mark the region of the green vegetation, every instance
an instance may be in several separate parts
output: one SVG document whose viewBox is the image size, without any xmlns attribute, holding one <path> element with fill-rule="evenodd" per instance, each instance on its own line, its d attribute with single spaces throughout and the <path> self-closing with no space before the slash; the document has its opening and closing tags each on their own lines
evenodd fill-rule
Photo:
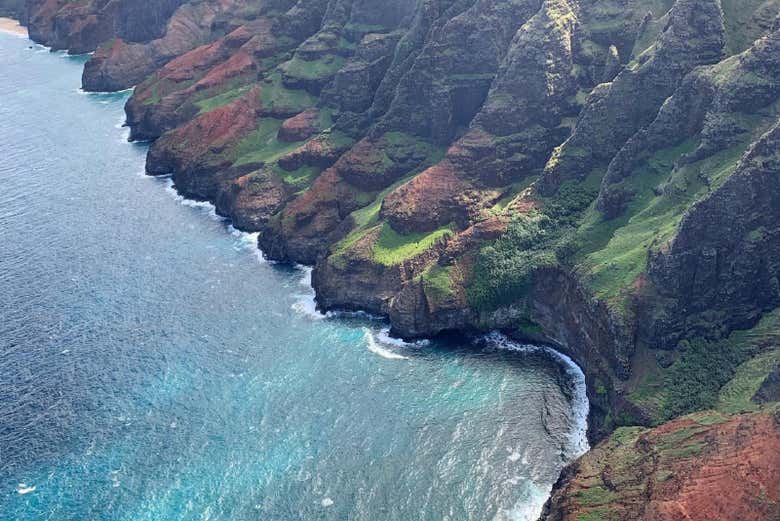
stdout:
<svg viewBox="0 0 780 521">
<path fill-rule="evenodd" d="M 440 302 L 452 297 L 454 293 L 452 277 L 452 266 L 443 267 L 437 264 L 435 264 L 422 273 L 421 278 L 425 294 L 435 302 Z"/>
<path fill-rule="evenodd" d="M 773 368 L 780 364 L 780 344 L 774 349 L 760 354 L 737 367 L 733 379 L 721 388 L 716 405 L 717 409 L 727 413 L 736 413 L 754 411 L 759 409 L 759 405 L 752 401 L 752 398 L 761 386 L 765 379 Z"/>
<path fill-rule="evenodd" d="M 257 129 L 251 133 L 235 146 L 233 152 L 235 159 L 234 166 L 239 166 L 252 163 L 256 163 L 269 164 L 275 162 L 280 157 L 296 148 L 299 144 L 291 143 L 282 143 L 277 138 L 277 133 L 283 121 L 271 118 L 263 118 L 260 122 Z"/>
<path fill-rule="evenodd" d="M 693 142 L 686 142 L 679 146 L 656 153 L 647 161 L 646 165 L 630 178 L 633 199 L 622 216 L 608 221 L 594 207 L 588 210 L 577 233 L 578 249 L 577 268 L 584 276 L 586 284 L 601 298 L 619 308 L 624 303 L 623 299 L 639 276 L 646 271 L 648 254 L 651 248 L 659 246 L 673 235 L 685 208 L 683 204 L 676 204 L 663 196 L 657 196 L 654 190 L 673 169 L 675 160 L 682 155 L 693 150 L 697 144 Z M 702 186 L 698 182 L 697 189 Z"/>
<path fill-rule="evenodd" d="M 200 109 L 200 113 L 205 113 L 227 104 L 237 99 L 252 87 L 249 85 L 244 85 L 226 91 L 211 97 L 205 98 L 194 103 Z"/>
<path fill-rule="evenodd" d="M 591 488 L 577 491 L 575 496 L 579 503 L 586 506 L 606 505 L 618 499 L 618 495 L 616 493 L 609 490 L 606 487 L 596 486 Z"/>
<path fill-rule="evenodd" d="M 444 148 L 435 146 L 420 138 L 403 132 L 388 132 L 382 136 L 382 140 L 389 146 L 376 148 L 377 152 L 382 154 L 381 161 L 388 168 L 392 166 L 398 161 L 404 161 L 410 158 L 416 158 L 422 162 L 421 169 L 439 162 L 444 157 Z"/>
<path fill-rule="evenodd" d="M 588 287 L 600 298 L 606 301 L 616 310 L 625 311 L 627 297 L 633 293 L 635 281 L 646 271 L 649 252 L 660 247 L 673 237 L 685 211 L 692 203 L 708 194 L 713 185 L 720 183 L 733 173 L 745 148 L 744 144 L 727 149 L 699 162 L 675 167 L 675 160 L 699 146 L 697 142 L 691 140 L 671 148 L 658 151 L 628 180 L 633 197 L 624 214 L 616 219 L 607 220 L 594 208 L 588 209 L 576 234 L 575 243 L 576 254 L 575 265 Z"/>
<path fill-rule="evenodd" d="M 297 56 L 280 66 L 283 73 L 288 76 L 305 80 L 312 80 L 325 79 L 334 75 L 337 71 L 343 67 L 345 63 L 345 59 L 340 56 L 329 54 L 318 60 L 312 61 L 306 61 Z"/>
<path fill-rule="evenodd" d="M 585 513 L 578 514 L 577 521 L 606 521 L 612 519 L 608 516 L 610 510 L 606 507 L 602 507 Z"/>
<path fill-rule="evenodd" d="M 292 171 L 287 171 L 277 166 L 274 166 L 273 171 L 287 184 L 299 190 L 303 190 L 311 184 L 321 172 L 320 168 L 312 166 L 304 166 Z"/>
<path fill-rule="evenodd" d="M 729 341 L 709 342 L 699 339 L 684 343 L 684 349 L 679 358 L 671 367 L 665 376 L 666 398 L 663 416 L 668 419 L 694 411 L 711 408 L 716 404 L 720 390 L 734 375 L 738 366 L 756 352 L 749 346 L 736 345 Z"/>
<path fill-rule="evenodd" d="M 295 113 L 300 112 L 316 104 L 316 98 L 304 90 L 287 89 L 283 84 L 281 74 L 277 72 L 268 76 L 262 86 L 260 95 L 262 104 L 265 110 L 287 113 Z"/>
<path fill-rule="evenodd" d="M 400 180 L 388 187 L 378 194 L 374 195 L 370 193 L 361 193 L 360 195 L 374 202 L 367 202 L 367 206 L 355 211 L 351 214 L 354 224 L 353 231 L 341 241 L 332 246 L 330 261 L 340 263 L 344 254 L 361 238 L 369 232 L 376 228 L 379 221 L 379 214 L 383 200 L 390 193 L 398 187 L 410 180 L 412 176 L 410 175 Z"/>
<path fill-rule="evenodd" d="M 188 88 L 196 82 L 196 80 L 188 80 L 180 82 L 174 82 L 165 78 L 159 79 L 157 75 L 152 75 L 144 84 L 144 86 L 148 87 L 150 93 L 149 97 L 143 100 L 143 105 L 155 105 L 161 101 L 163 97 L 164 97 L 171 93 Z"/>
<path fill-rule="evenodd" d="M 527 189 L 532 183 L 536 181 L 537 176 L 529 176 L 521 181 L 513 184 L 506 190 L 504 194 L 487 212 L 493 215 L 502 215 L 508 212 L 512 203 L 520 193 Z"/>
<path fill-rule="evenodd" d="M 780 9 L 780 1 L 774 0 L 722 0 L 722 7 L 724 14 L 724 21 L 726 32 L 726 49 L 728 54 L 736 54 L 746 49 L 760 36 L 765 29 L 761 25 L 761 19 L 755 15 L 759 8 L 764 4 L 766 11 L 777 13 Z"/>
<path fill-rule="evenodd" d="M 349 32 L 358 33 L 377 33 L 386 32 L 387 30 L 384 26 L 376 24 L 369 24 L 353 22 L 349 22 L 344 26 L 344 30 Z"/>
<path fill-rule="evenodd" d="M 579 217 L 597 195 L 597 180 L 594 176 L 582 183 L 572 181 L 564 184 L 555 196 L 543 201 L 544 205 L 541 210 L 517 217 L 509 226 L 507 232 L 495 242 L 484 247 L 480 250 L 472 275 L 472 279 L 467 288 L 467 295 L 470 305 L 477 310 L 489 311 L 518 301 L 528 291 L 534 273 L 539 269 L 555 267 L 567 262 L 572 252 L 572 234 Z"/>
<path fill-rule="evenodd" d="M 392 229 L 389 224 L 385 223 L 373 248 L 373 257 L 376 262 L 388 266 L 397 265 L 432 247 L 436 242 L 444 237 L 452 234 L 452 229 L 449 225 L 427 233 L 415 233 L 404 235 L 399 233 Z"/>
<path fill-rule="evenodd" d="M 379 224 L 379 214 L 384 198 L 397 188 L 411 179 L 423 169 L 441 160 L 444 152 L 442 148 L 433 145 L 417 137 L 401 132 L 389 132 L 382 136 L 383 146 L 371 149 L 377 154 L 376 162 L 389 169 L 395 165 L 396 161 L 419 165 L 415 170 L 379 192 L 367 191 L 356 191 L 355 200 L 363 207 L 350 214 L 354 223 L 352 232 L 341 241 L 332 246 L 330 262 L 343 263 L 343 256 L 359 240 L 375 230 Z M 451 227 L 444 227 L 429 234 L 400 235 L 385 224 L 381 230 L 374 259 L 381 264 L 392 265 L 418 254 L 430 247 L 441 237 L 452 233 Z M 334 140 L 334 147 L 352 143 L 351 138 L 339 133 L 332 133 L 329 138 Z"/>
<path fill-rule="evenodd" d="M 653 419 L 656 424 L 693 411 L 715 408 L 724 413 L 733 413 L 757 410 L 758 406 L 750 400 L 773 367 L 780 361 L 780 309 L 766 315 L 757 325 L 748 330 L 735 331 L 727 338 L 716 341 L 708 341 L 700 338 L 681 342 L 680 352 L 672 365 L 667 369 L 663 369 L 654 364 L 655 369 L 648 372 L 629 395 L 631 400 L 647 408 L 653 415 Z"/>
<path fill-rule="evenodd" d="M 492 244 L 486 246 L 481 249 L 472 274 L 472 281 L 467 288 L 467 295 L 470 305 L 476 309 L 489 311 L 514 302 L 528 291 L 532 275 L 539 269 L 558 265 L 558 261 L 551 247 L 554 237 L 552 222 L 548 217 L 542 214 L 535 214 L 531 216 L 519 218 L 512 222 L 504 235 Z"/>
</svg>

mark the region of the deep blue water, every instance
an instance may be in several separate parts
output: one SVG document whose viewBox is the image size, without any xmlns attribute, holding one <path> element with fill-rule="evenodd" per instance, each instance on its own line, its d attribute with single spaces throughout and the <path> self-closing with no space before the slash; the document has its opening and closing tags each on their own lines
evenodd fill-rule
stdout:
<svg viewBox="0 0 780 521">
<path fill-rule="evenodd" d="M 89 95 L 78 92 L 82 59 L 51 53 L 27 40 L 0 33 L 0 517 L 4 520 L 474 520 L 535 518 L 563 464 L 582 449 L 585 408 L 581 373 L 539 349 L 511 349 L 497 336 L 474 346 L 468 340 L 406 345 L 386 339 L 383 323 L 360 318 L 320 317 L 311 312 L 312 298 L 305 271 L 262 262 L 251 237 L 235 231 L 206 205 L 182 202 L 166 181 L 143 176 L 145 146 L 128 143 L 121 125 L 126 94 Z M 562 371 L 574 384 L 573 404 L 558 385 Z"/>
</svg>

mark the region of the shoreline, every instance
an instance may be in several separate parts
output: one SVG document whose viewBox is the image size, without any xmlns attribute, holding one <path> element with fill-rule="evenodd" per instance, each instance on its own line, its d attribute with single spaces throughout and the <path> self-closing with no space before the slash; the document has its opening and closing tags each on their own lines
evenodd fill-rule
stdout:
<svg viewBox="0 0 780 521">
<path fill-rule="evenodd" d="M 0 17 L 0 32 L 2 32 L 26 38 L 29 38 L 29 34 L 27 28 L 21 25 L 19 21 L 15 19 L 6 17 Z"/>
<path fill-rule="evenodd" d="M 491 345 L 494 349 L 520 353 L 542 353 L 558 366 L 566 376 L 566 382 L 557 382 L 570 400 L 572 429 L 566 436 L 568 443 L 564 450 L 567 460 L 558 474 L 558 479 L 544 492 L 544 501 L 539 505 L 533 505 L 535 515 L 542 515 L 558 484 L 568 468 L 593 448 L 588 433 L 592 411 L 587 391 L 586 376 L 583 369 L 568 355 L 552 346 L 543 343 L 533 344 L 506 336 L 499 331 L 482 332 L 473 339 L 473 344 L 480 343 Z M 409 340 L 389 336 L 389 327 L 391 323 L 388 317 L 378 316 L 360 310 L 347 312 L 333 311 L 323 312 L 316 308 L 316 292 L 311 282 L 311 271 L 314 267 L 300 264 L 286 264 L 301 272 L 303 276 L 301 282 L 310 293 L 305 300 L 311 299 L 310 306 L 300 311 L 313 320 L 339 319 L 342 314 L 361 315 L 389 326 L 381 332 L 387 332 L 389 338 L 406 347 L 416 344 L 430 342 L 434 337 Z M 144 170 L 144 175 L 153 180 L 165 180 L 165 190 L 171 194 L 175 202 L 182 205 L 204 209 L 211 218 L 225 222 L 232 233 L 255 238 L 254 250 L 261 263 L 284 264 L 267 259 L 262 250 L 256 243 L 256 234 L 236 227 L 231 218 L 217 213 L 215 204 L 208 200 L 200 201 L 185 196 L 176 189 L 172 177 L 148 175 Z M 396 350 L 388 350 L 377 345 L 375 350 L 369 346 L 369 350 L 381 357 L 396 360 L 404 360 L 408 357 Z M 377 344 L 376 333 L 367 329 L 370 344 Z"/>
<path fill-rule="evenodd" d="M 571 410 L 574 428 L 567 436 L 569 443 L 567 450 L 569 458 L 560 471 L 557 479 L 545 493 L 540 508 L 541 513 L 556 489 L 567 468 L 592 449 L 597 440 L 590 439 L 589 432 L 593 410 L 585 381 L 586 377 L 585 370 L 566 353 L 553 346 L 542 343 L 530 344 L 520 340 L 507 337 L 498 331 L 488 331 L 478 336 L 484 341 L 493 341 L 498 349 L 521 352 L 538 351 L 543 352 L 559 365 L 568 378 L 567 384 L 571 386 Z M 181 204 L 188 206 L 192 204 L 206 204 L 214 215 L 228 222 L 233 230 L 241 234 L 253 234 L 235 226 L 229 216 L 218 215 L 213 201 L 200 201 L 186 197 L 177 190 L 171 179 L 171 184 L 166 189 L 172 191 Z M 18 20 L 0 17 L 0 31 L 29 39 L 27 28 L 21 25 Z M 135 86 L 120 91 L 106 92 L 78 90 L 83 94 L 112 94 L 133 92 Z M 264 262 L 275 262 L 267 260 L 262 250 L 255 240 L 254 247 L 259 258 Z M 321 312 L 315 308 L 314 313 L 321 314 L 323 318 L 331 318 L 339 312 Z M 312 292 L 312 299 L 316 298 L 316 293 L 309 279 L 307 286 Z M 312 266 L 292 265 L 302 269 L 311 271 Z M 388 316 L 380 319 L 390 324 Z M 124 126 L 128 126 L 126 120 L 128 114 L 124 113 L 125 121 Z M 356 311 L 356 313 L 370 315 L 364 311 Z M 159 176 L 148 176 L 154 179 Z M 136 142 L 128 139 L 128 143 Z M 145 170 L 143 175 L 148 175 Z M 405 343 L 405 339 L 399 339 Z"/>
</svg>

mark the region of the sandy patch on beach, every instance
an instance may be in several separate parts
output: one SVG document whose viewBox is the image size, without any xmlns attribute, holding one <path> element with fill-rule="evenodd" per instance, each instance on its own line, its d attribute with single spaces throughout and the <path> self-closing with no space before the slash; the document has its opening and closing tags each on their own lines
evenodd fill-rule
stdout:
<svg viewBox="0 0 780 521">
<path fill-rule="evenodd" d="M 21 36 L 27 37 L 28 33 L 27 29 L 23 26 L 20 25 L 18 21 L 10 18 L 6 18 L 0 17 L 0 31 L 15 34 Z"/>
</svg>

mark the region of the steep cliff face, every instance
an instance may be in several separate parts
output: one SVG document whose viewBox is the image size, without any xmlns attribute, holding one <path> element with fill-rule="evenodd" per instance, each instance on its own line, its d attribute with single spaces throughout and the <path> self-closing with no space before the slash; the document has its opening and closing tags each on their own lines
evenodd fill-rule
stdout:
<svg viewBox="0 0 780 521">
<path fill-rule="evenodd" d="M 412 338 L 453 330 L 482 332 L 498 328 L 515 337 L 549 343 L 570 355 L 585 371 L 591 405 L 590 439 L 596 443 L 620 425 L 658 427 L 633 431 L 625 452 L 643 460 L 622 470 L 628 489 L 610 485 L 608 452 L 598 450 L 569 471 L 548 511 L 552 518 L 610 519 L 576 499 L 593 472 L 604 474 L 608 491 L 596 506 L 672 518 L 697 507 L 699 498 L 731 484 L 715 475 L 713 489 L 685 489 L 683 477 L 654 489 L 663 468 L 698 481 L 723 461 L 753 454 L 746 447 L 778 448 L 769 409 L 755 409 L 752 395 L 772 406 L 776 386 L 761 365 L 775 366 L 774 310 L 780 306 L 778 218 L 780 213 L 780 0 L 273 0 L 155 1 L 143 8 L 136 2 L 26 1 L 31 36 L 58 48 L 96 51 L 85 67 L 84 87 L 89 90 L 118 90 L 137 85 L 126 107 L 132 139 L 153 141 L 146 166 L 151 175 L 171 175 L 182 194 L 210 201 L 239 228 L 259 232 L 260 247 L 271 259 L 314 265 L 313 282 L 321 309 L 362 309 L 388 316 L 395 333 Z M 699 424 L 708 455 L 666 459 L 665 438 L 690 428 Z M 751 388 L 751 395 L 720 411 L 719 427 L 688 418 L 665 426 L 657 425 L 693 411 L 712 408 L 720 391 Z M 769 515 L 771 508 L 754 505 L 733 515 Z M 773 487 L 774 473 L 760 471 L 761 486 Z M 745 443 L 737 448 L 736 433 L 745 433 Z"/>
<path fill-rule="evenodd" d="M 592 91 L 569 139 L 561 145 L 547 164 L 539 186 L 542 193 L 552 194 L 564 180 L 574 178 L 584 179 L 590 171 L 607 163 L 633 134 L 651 122 L 666 98 L 672 94 L 685 75 L 697 66 L 717 62 L 722 58 L 725 41 L 725 32 L 720 2 L 716 0 L 708 1 L 676 1 L 665 17 L 664 26 L 660 34 L 647 50 L 635 49 L 632 61 L 610 82 L 602 84 Z"/>
<path fill-rule="evenodd" d="M 114 38 L 120 38 L 130 42 L 145 42 L 160 37 L 165 31 L 167 22 L 174 12 L 186 0 L 154 0 L 141 4 L 131 0 L 70 2 L 63 0 L 28 0 L 24 18 L 32 38 L 56 49 L 66 49 L 70 52 L 76 54 L 94 51 L 101 43 Z"/>
<path fill-rule="evenodd" d="M 675 331 L 676 337 L 717 336 L 721 330 L 745 329 L 755 324 L 764 313 L 780 305 L 780 199 L 780 125 L 776 125 L 753 145 L 739 162 L 734 173 L 704 199 L 691 207 L 682 219 L 675 237 L 650 259 L 648 275 L 661 303 L 660 317 L 653 321 L 657 331 Z M 660 342 L 668 344 L 672 340 L 661 337 Z M 656 336 L 655 331 L 648 331 L 648 337 Z M 780 63 L 775 70 L 780 73 Z"/>
<path fill-rule="evenodd" d="M 0 0 L 0 16 L 14 18 L 23 22 L 23 24 L 26 22 L 25 17 L 25 0 Z"/>
</svg>

